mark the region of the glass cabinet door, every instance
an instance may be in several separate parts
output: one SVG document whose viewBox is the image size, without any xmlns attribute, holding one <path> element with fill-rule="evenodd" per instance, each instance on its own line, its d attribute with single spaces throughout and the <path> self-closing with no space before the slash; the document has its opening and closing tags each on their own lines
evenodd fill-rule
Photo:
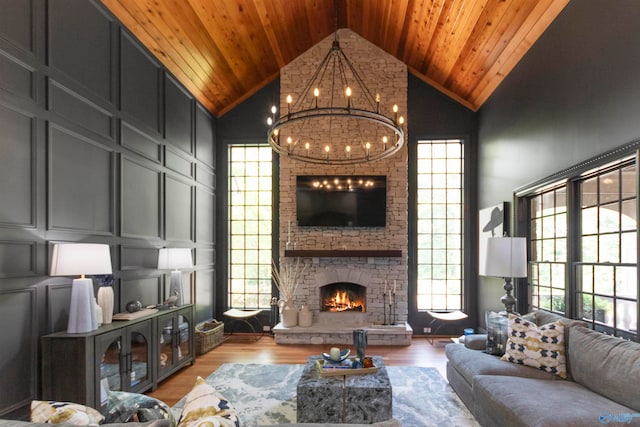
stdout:
<svg viewBox="0 0 640 427">
<path fill-rule="evenodd" d="M 179 332 L 178 355 L 179 361 L 186 357 L 190 356 L 191 343 L 189 339 L 190 335 L 189 330 L 191 326 L 190 324 L 190 320 L 187 316 L 181 315 L 177 315 Z"/>
<path fill-rule="evenodd" d="M 161 380 L 182 364 L 192 360 L 192 320 L 191 307 L 186 307 L 162 316 L 158 318 L 159 348 L 159 354 L 158 376 Z"/>
<path fill-rule="evenodd" d="M 159 372 L 164 372 L 172 368 L 175 362 L 173 348 L 174 335 L 173 330 L 173 316 L 163 316 L 158 320 L 159 330 L 158 329 L 159 337 Z"/>
<path fill-rule="evenodd" d="M 96 352 L 96 356 L 99 367 L 99 373 L 98 384 L 104 384 L 103 380 L 106 380 L 110 391 L 123 391 L 122 376 L 124 369 L 125 354 L 126 349 L 124 347 L 123 335 L 121 331 L 115 331 L 112 333 L 104 334 L 98 337 Z"/>
<path fill-rule="evenodd" d="M 151 358 L 151 321 L 146 321 L 129 328 L 129 343 L 127 369 L 128 390 L 134 391 L 138 388 L 142 388 L 151 382 L 150 362 Z"/>
</svg>

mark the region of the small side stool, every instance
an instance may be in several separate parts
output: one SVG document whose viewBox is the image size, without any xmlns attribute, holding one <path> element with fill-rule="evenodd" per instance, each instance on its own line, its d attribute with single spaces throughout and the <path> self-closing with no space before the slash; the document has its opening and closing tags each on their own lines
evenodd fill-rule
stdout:
<svg viewBox="0 0 640 427">
<path fill-rule="evenodd" d="M 456 311 L 446 312 L 426 311 L 432 317 L 432 321 L 428 324 L 431 329 L 430 335 L 427 336 L 427 340 L 433 345 L 433 338 L 436 334 L 438 330 L 448 323 L 450 323 L 464 319 L 469 316 L 461 311 L 457 310 Z"/>
<path fill-rule="evenodd" d="M 258 317 L 262 310 L 251 310 L 229 309 L 222 314 L 231 319 L 229 326 L 229 330 L 230 334 L 233 333 L 233 325 L 237 322 L 243 322 L 250 328 L 253 333 L 257 332 L 254 326 L 258 326 L 260 333 L 262 333 L 262 324 Z"/>
</svg>

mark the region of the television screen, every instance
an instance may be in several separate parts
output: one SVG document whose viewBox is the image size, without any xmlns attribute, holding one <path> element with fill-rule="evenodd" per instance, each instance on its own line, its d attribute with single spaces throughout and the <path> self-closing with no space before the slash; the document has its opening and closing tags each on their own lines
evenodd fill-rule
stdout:
<svg viewBox="0 0 640 427">
<path fill-rule="evenodd" d="M 384 227 L 386 223 L 386 176 L 297 176 L 296 198 L 297 220 L 299 226 L 344 227 Z"/>
</svg>

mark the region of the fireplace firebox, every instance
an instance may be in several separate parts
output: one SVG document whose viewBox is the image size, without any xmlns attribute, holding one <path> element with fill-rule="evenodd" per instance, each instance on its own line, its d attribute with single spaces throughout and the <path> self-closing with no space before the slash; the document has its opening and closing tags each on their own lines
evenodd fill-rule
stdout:
<svg viewBox="0 0 640 427">
<path fill-rule="evenodd" d="M 330 312 L 365 312 L 366 292 L 366 287 L 355 283 L 343 282 L 326 284 L 320 288 L 320 303 L 321 311 Z"/>
</svg>

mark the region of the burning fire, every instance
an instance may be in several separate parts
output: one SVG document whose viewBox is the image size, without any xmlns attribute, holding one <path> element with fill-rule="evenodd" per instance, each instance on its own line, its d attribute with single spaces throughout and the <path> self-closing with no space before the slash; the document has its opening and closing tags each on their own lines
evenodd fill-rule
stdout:
<svg viewBox="0 0 640 427">
<path fill-rule="evenodd" d="M 349 311 L 351 310 L 356 311 L 360 311 L 364 312 L 364 305 L 362 301 L 352 301 L 349 297 L 347 291 L 337 291 L 335 295 L 327 300 L 325 304 L 327 311 L 334 312 Z"/>
</svg>

